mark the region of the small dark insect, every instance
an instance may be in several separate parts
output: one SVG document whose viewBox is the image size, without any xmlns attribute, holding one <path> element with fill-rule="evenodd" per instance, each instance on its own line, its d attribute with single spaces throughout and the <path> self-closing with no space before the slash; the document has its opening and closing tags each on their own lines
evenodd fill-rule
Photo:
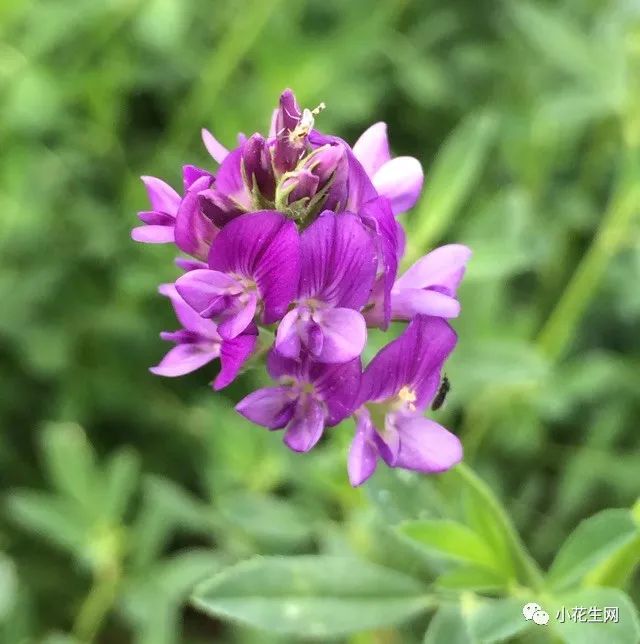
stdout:
<svg viewBox="0 0 640 644">
<path fill-rule="evenodd" d="M 431 410 L 434 411 L 438 410 L 444 403 L 447 395 L 451 388 L 450 382 L 446 375 L 444 375 L 438 391 L 433 401 L 431 406 Z"/>
</svg>

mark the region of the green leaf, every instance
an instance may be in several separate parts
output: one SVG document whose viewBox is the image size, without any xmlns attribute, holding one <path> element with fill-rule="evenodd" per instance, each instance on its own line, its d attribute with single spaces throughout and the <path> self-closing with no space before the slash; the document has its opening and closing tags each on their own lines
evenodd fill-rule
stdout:
<svg viewBox="0 0 640 644">
<path fill-rule="evenodd" d="M 583 577 L 628 544 L 638 536 L 638 529 L 629 511 L 624 509 L 610 509 L 599 513 L 581 522 L 575 530 L 568 538 L 558 552 L 552 564 L 548 574 L 548 582 L 550 587 L 557 590 L 566 588 L 576 583 Z"/>
<path fill-rule="evenodd" d="M 594 53 L 593 42 L 584 34 L 575 28 L 574 24 L 558 12 L 539 7 L 529 2 L 509 3 L 508 7 L 514 21 L 521 32 L 528 40 L 531 46 L 537 49 L 540 54 L 564 71 L 582 78 L 589 77 L 594 71 Z"/>
<path fill-rule="evenodd" d="M 430 520 L 420 520 L 405 522 L 398 527 L 399 532 L 426 549 L 437 555 L 445 558 L 474 563 L 492 569 L 499 568 L 499 563 L 496 559 L 493 551 L 478 534 L 466 526 L 455 521 L 443 519 L 434 519 Z"/>
<path fill-rule="evenodd" d="M 458 566 L 439 575 L 435 582 L 438 587 L 443 589 L 480 591 L 487 592 L 500 590 L 507 586 L 509 582 L 508 574 L 503 571 L 490 570 L 482 566 L 472 565 L 467 565 Z"/>
<path fill-rule="evenodd" d="M 50 425 L 44 430 L 42 438 L 42 446 L 45 463 L 51 481 L 59 492 L 79 502 L 86 508 L 94 512 L 98 510 L 95 495 L 98 487 L 98 473 L 96 469 L 94 453 L 83 431 L 78 425 L 71 423 L 56 423 Z"/>
<path fill-rule="evenodd" d="M 501 569 L 506 573 L 514 573 L 521 582 L 535 588 L 541 587 L 543 578 L 540 569 L 531 556 L 504 509 L 489 487 L 469 468 L 462 462 L 445 475 L 460 483 L 465 496 L 465 507 L 467 519 L 470 525 L 494 550 L 501 563 Z"/>
<path fill-rule="evenodd" d="M 324 639 L 398 623 L 427 609 L 431 602 L 422 585 L 415 579 L 371 563 L 355 559 L 323 556 L 301 556 L 297 557 L 266 557 L 249 560 L 232 567 L 200 585 L 193 596 L 194 605 L 213 616 L 237 620 L 248 625 L 274 632 Z"/>
<path fill-rule="evenodd" d="M 472 636 L 467 623 L 463 617 L 459 605 L 442 605 L 432 618 L 422 644 L 478 644 L 477 640 Z"/>
<path fill-rule="evenodd" d="M 609 586 L 623 588 L 627 585 L 630 579 L 633 575 L 640 561 L 640 533 L 638 535 L 607 558 L 586 575 L 584 579 L 584 584 L 588 586 Z"/>
<path fill-rule="evenodd" d="M 275 497 L 253 494 L 247 492 L 226 495 L 222 498 L 220 504 L 220 510 L 224 518 L 260 543 L 270 546 L 292 548 L 308 542 L 312 534 L 312 525 L 308 518 L 293 503 L 283 501 Z"/>
<path fill-rule="evenodd" d="M 469 630 L 476 639 L 483 644 L 490 644 L 504 641 L 517 635 L 530 627 L 530 623 L 523 618 L 522 610 L 524 602 L 519 599 L 509 598 L 476 602 L 467 607 L 463 602 L 463 614 L 469 625 Z"/>
<path fill-rule="evenodd" d="M 637 611 L 629 597 L 620 590 L 608 588 L 594 588 L 581 590 L 555 597 L 550 612 L 550 624 L 566 644 L 601 644 L 605 642 L 613 644 L 637 644 L 640 639 L 640 622 Z M 569 617 L 573 607 L 583 607 L 587 609 L 594 607 L 601 609 L 608 607 L 617 607 L 619 612 L 619 619 L 618 623 L 611 621 L 607 623 L 584 623 L 572 621 Z M 564 624 L 557 619 L 557 613 L 563 606 L 566 611 Z"/>
<path fill-rule="evenodd" d="M 110 522 L 117 522 L 121 520 L 125 512 L 138 483 L 140 465 L 138 457 L 133 451 L 124 449 L 115 454 L 106 464 L 104 473 L 105 481 L 103 492 L 103 514 Z"/>
<path fill-rule="evenodd" d="M 433 166 L 429 171 L 429 180 L 424 199 L 411 219 L 407 239 L 409 246 L 407 261 L 412 261 L 435 242 L 445 231 L 471 191 L 479 177 L 496 130 L 496 119 L 489 113 L 472 113 L 451 133 L 441 149 Z"/>
<path fill-rule="evenodd" d="M 14 606 L 18 589 L 18 581 L 15 567 L 11 559 L 0 552 L 0 622 L 7 616 Z"/>
<path fill-rule="evenodd" d="M 86 543 L 89 527 L 84 517 L 79 514 L 75 505 L 70 503 L 65 499 L 57 498 L 47 494 L 27 491 L 14 491 L 8 499 L 8 509 L 13 519 L 27 529 L 64 549 L 76 554 L 80 552 Z"/>
</svg>

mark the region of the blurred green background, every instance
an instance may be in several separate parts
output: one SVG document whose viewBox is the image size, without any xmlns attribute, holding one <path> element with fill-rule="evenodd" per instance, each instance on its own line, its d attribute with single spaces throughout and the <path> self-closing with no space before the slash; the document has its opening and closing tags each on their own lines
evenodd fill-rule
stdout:
<svg viewBox="0 0 640 644">
<path fill-rule="evenodd" d="M 175 381 L 148 374 L 167 348 L 157 333 L 177 327 L 172 311 L 155 287 L 176 277 L 173 248 L 138 246 L 128 234 L 147 202 L 139 174 L 157 175 L 179 187 L 181 163 L 212 166 L 198 136 L 204 126 L 230 147 L 238 132 L 265 131 L 281 89 L 292 87 L 303 106 L 328 105 L 316 124 L 353 142 L 372 121 L 387 121 L 394 153 L 417 156 L 426 168 L 424 199 L 405 217 L 410 261 L 441 242 L 460 241 L 475 251 L 461 293 L 460 345 L 447 370 L 453 387 L 447 406 L 436 417 L 462 437 L 469 463 L 502 500 L 535 558 L 545 567 L 579 521 L 607 507 L 632 507 L 640 488 L 640 288 L 640 156 L 640 4 L 634 0 L 539 2 L 412 0 L 209 1 L 203 0 L 6 0 L 0 4 L 0 476 L 3 497 L 0 528 L 0 641 L 12 644 L 47 641 L 152 644 L 291 641 L 203 616 L 184 605 L 193 584 L 222 565 L 259 553 L 354 553 L 428 581 L 436 574 L 428 561 L 407 556 L 388 525 L 418 514 L 432 480 L 382 471 L 362 490 L 348 487 L 345 460 L 352 429 L 348 422 L 308 455 L 291 455 L 275 435 L 237 419 L 231 406 L 264 377 L 253 371 L 219 395 L 208 388 L 212 368 Z M 350 637 L 353 644 L 420 642 L 426 620 Z M 640 592 L 636 577 L 626 583 L 636 600 Z M 373 346 L 386 340 L 373 333 Z"/>
</svg>

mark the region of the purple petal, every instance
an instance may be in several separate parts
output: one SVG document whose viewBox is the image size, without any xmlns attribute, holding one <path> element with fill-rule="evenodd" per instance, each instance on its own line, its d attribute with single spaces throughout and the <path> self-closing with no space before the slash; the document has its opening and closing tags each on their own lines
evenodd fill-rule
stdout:
<svg viewBox="0 0 640 644">
<path fill-rule="evenodd" d="M 221 369 L 218 375 L 214 381 L 214 389 L 219 390 L 227 386 L 235 379 L 243 365 L 254 351 L 257 341 L 257 328 L 254 327 L 253 332 L 243 334 L 231 340 L 226 340 L 222 342 L 220 355 L 221 361 Z"/>
<path fill-rule="evenodd" d="M 238 403 L 235 408 L 242 416 L 255 423 L 271 429 L 279 429 L 285 427 L 292 417 L 296 406 L 296 399 L 292 395 L 290 388 L 286 387 L 261 388 L 250 394 Z"/>
<path fill-rule="evenodd" d="M 414 206 L 421 192 L 424 178 L 422 167 L 418 160 L 412 157 L 398 157 L 386 163 L 377 171 L 372 181 L 374 186 L 379 194 L 386 197 L 390 200 L 393 213 L 397 215 L 405 212 Z"/>
<path fill-rule="evenodd" d="M 227 195 L 221 192 L 216 187 L 198 192 L 199 205 L 205 217 L 211 220 L 215 226 L 222 228 L 230 221 L 245 213 L 246 209 Z"/>
<path fill-rule="evenodd" d="M 205 338 L 219 341 L 220 337 L 217 332 L 215 323 L 208 319 L 204 319 L 188 304 L 184 300 L 177 291 L 174 284 L 162 284 L 158 289 L 159 293 L 169 298 L 175 312 L 176 316 L 184 329 L 195 333 Z"/>
<path fill-rule="evenodd" d="M 221 164 L 229 154 L 229 151 L 220 143 L 215 138 L 208 130 L 203 128 L 201 131 L 202 140 L 205 147 L 209 153 L 216 162 Z"/>
<path fill-rule="evenodd" d="M 300 355 L 301 346 L 300 337 L 298 326 L 299 318 L 299 309 L 295 308 L 284 316 L 278 326 L 276 333 L 275 347 L 280 354 L 285 357 L 295 359 Z"/>
<path fill-rule="evenodd" d="M 304 326 L 303 337 L 303 341 L 306 345 L 311 355 L 316 359 L 322 354 L 324 343 L 324 334 L 322 329 L 319 324 L 312 319 L 310 319 Z M 330 359 L 328 362 L 332 362 Z"/>
<path fill-rule="evenodd" d="M 264 307 L 263 319 L 265 324 L 270 324 L 282 318 L 295 295 L 299 279 L 299 238 L 295 224 L 280 213 L 273 211 L 260 211 L 238 217 L 225 226 L 213 242 L 209 260 L 211 268 L 221 271 L 237 273 L 256 282 Z"/>
<path fill-rule="evenodd" d="M 463 452 L 462 445 L 456 436 L 434 421 L 420 416 L 405 417 L 399 427 L 400 437 L 400 450 L 394 466 L 426 473 L 436 473 L 446 471 L 462 460 Z"/>
<path fill-rule="evenodd" d="M 212 174 L 208 171 L 193 165 L 185 165 L 183 168 L 183 185 L 185 190 L 192 188 L 193 184 L 204 177 L 208 178 L 206 187 L 212 184 L 214 178 Z"/>
<path fill-rule="evenodd" d="M 415 405 L 419 409 L 423 409 L 433 397 L 439 385 L 441 369 L 445 361 L 454 348 L 457 340 L 456 334 L 446 321 L 440 318 L 418 315 L 409 324 L 403 333 L 396 339 L 381 349 L 369 364 L 363 375 L 359 404 L 369 401 L 382 401 L 395 397 L 403 387 L 409 387 L 416 395 Z"/>
<path fill-rule="evenodd" d="M 353 153 L 356 158 L 361 164 L 369 176 L 373 177 L 383 164 L 390 160 L 391 156 L 390 154 L 386 123 L 382 122 L 378 122 L 369 127 L 359 138 L 353 146 Z"/>
<path fill-rule="evenodd" d="M 320 403 L 309 396 L 304 402 L 299 402 L 296 408 L 293 418 L 287 426 L 284 438 L 285 444 L 294 451 L 299 452 L 307 452 L 318 442 L 322 435 L 325 426 L 324 419 L 325 413 Z"/>
<path fill-rule="evenodd" d="M 248 294 L 248 299 L 230 316 L 225 318 L 218 326 L 218 331 L 224 340 L 229 340 L 235 338 L 243 332 L 252 322 L 256 312 L 257 304 L 257 295 L 253 292 Z"/>
<path fill-rule="evenodd" d="M 333 426 L 354 412 L 356 405 L 361 376 L 361 365 L 360 360 L 356 358 L 350 362 L 341 364 L 326 364 L 315 362 L 308 365 L 308 379 L 313 385 L 317 396 L 326 404 L 328 413 L 326 421 L 326 426 Z"/>
<path fill-rule="evenodd" d="M 169 243 L 174 242 L 174 229 L 172 226 L 146 225 L 145 226 L 135 227 L 131 232 L 131 238 L 135 241 L 145 243 L 159 244 L 160 243 Z"/>
<path fill-rule="evenodd" d="M 458 316 L 460 312 L 460 303 L 454 298 L 434 290 L 406 289 L 398 292 L 392 291 L 391 299 L 392 301 L 392 314 L 395 319 L 410 319 L 418 314 L 428 315 L 446 318 L 454 318 Z"/>
<path fill-rule="evenodd" d="M 169 226 L 173 227 L 175 224 L 175 216 L 166 213 L 155 211 L 143 211 L 138 213 L 138 218 L 144 223 L 148 225 Z"/>
<path fill-rule="evenodd" d="M 204 269 L 208 269 L 208 264 L 202 261 L 191 258 L 178 257 L 174 260 L 176 265 L 184 272 L 188 272 L 193 270 Z"/>
<path fill-rule="evenodd" d="M 275 196 L 275 179 L 274 179 L 271 153 L 267 141 L 257 132 L 247 140 L 246 144 L 242 146 L 243 151 L 242 160 L 246 177 L 250 187 L 256 187 L 260 193 L 268 199 L 273 200 Z"/>
<path fill-rule="evenodd" d="M 229 289 L 237 287 L 236 281 L 225 273 L 215 270 L 202 269 L 190 271 L 176 280 L 175 286 L 181 297 L 197 312 L 204 317 L 210 317 L 212 306 L 215 306 L 219 298 L 227 293 Z"/>
<path fill-rule="evenodd" d="M 180 344 L 171 349 L 157 366 L 150 368 L 150 371 L 156 375 L 171 377 L 181 376 L 196 370 L 219 356 L 220 352 L 219 344 L 212 349 L 212 343 L 201 344 L 197 343 L 191 343 L 189 344 Z"/>
<path fill-rule="evenodd" d="M 220 166 L 215 176 L 215 187 L 216 191 L 232 199 L 242 207 L 246 207 L 250 206 L 250 196 L 246 187 L 242 173 L 242 156 L 247 143 L 236 148 L 228 154 Z"/>
<path fill-rule="evenodd" d="M 375 233 L 378 246 L 378 254 L 383 280 L 383 323 L 381 327 L 384 331 L 388 326 L 391 315 L 391 291 L 395 281 L 397 273 L 402 238 L 399 232 L 401 228 L 394 217 L 388 200 L 382 196 L 365 204 L 358 213 L 361 218 Z"/>
<path fill-rule="evenodd" d="M 317 361 L 328 363 L 342 363 L 350 361 L 360 356 L 367 342 L 367 333 L 365 320 L 360 313 L 352 309 L 345 308 L 325 309 L 320 313 L 316 314 L 316 318 L 322 332 L 322 347 L 319 353 L 311 351 Z"/>
<path fill-rule="evenodd" d="M 451 244 L 437 248 L 415 262 L 397 281 L 395 286 L 399 289 L 414 288 L 422 289 L 436 286 L 442 288 L 444 293 L 454 296 L 463 276 L 467 264 L 472 254 L 470 249 L 466 246 L 458 244 Z"/>
<path fill-rule="evenodd" d="M 286 357 L 281 354 L 273 348 L 267 355 L 267 371 L 272 378 L 276 380 L 286 376 L 292 377 L 298 381 L 305 376 L 303 366 L 300 361 Z"/>
<path fill-rule="evenodd" d="M 315 195 L 320 181 L 318 177 L 311 170 L 303 169 L 288 174 L 282 185 L 283 190 L 290 191 L 287 198 L 289 204 L 290 204 L 305 198 L 309 199 Z"/>
<path fill-rule="evenodd" d="M 151 205 L 153 210 L 166 213 L 172 215 L 176 214 L 181 199 L 179 194 L 170 186 L 159 178 L 148 176 L 142 176 L 141 178 L 146 188 Z"/>
<path fill-rule="evenodd" d="M 301 111 L 296 100 L 296 97 L 291 89 L 285 89 L 280 96 L 279 103 L 275 116 L 275 134 L 285 131 L 289 131 L 295 129 L 301 117 Z"/>
<path fill-rule="evenodd" d="M 359 309 L 366 303 L 370 295 L 377 268 L 376 250 L 370 234 L 364 227 L 358 217 L 348 214 L 337 215 L 326 211 L 301 235 L 300 241 L 301 263 L 301 274 L 298 294 L 300 298 L 312 298 L 333 306 Z"/>
<path fill-rule="evenodd" d="M 175 233 L 175 240 L 178 247 L 184 252 L 201 259 L 206 259 L 212 242 L 218 232 L 218 228 L 201 212 L 199 198 L 195 187 L 199 181 L 207 181 L 205 176 L 194 183 L 194 191 L 188 191 L 181 203 L 176 216 Z"/>
<path fill-rule="evenodd" d="M 348 471 L 350 483 L 353 487 L 357 487 L 366 481 L 374 472 L 377 466 L 378 454 L 374 439 L 374 431 L 370 421 L 368 412 L 364 410 L 358 414 L 356 432 L 349 451 L 348 462 Z"/>
</svg>

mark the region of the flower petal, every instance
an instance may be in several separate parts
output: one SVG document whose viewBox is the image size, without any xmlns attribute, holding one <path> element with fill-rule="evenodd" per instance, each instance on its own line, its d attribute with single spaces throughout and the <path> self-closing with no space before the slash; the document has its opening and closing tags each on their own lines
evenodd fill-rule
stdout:
<svg viewBox="0 0 640 644">
<path fill-rule="evenodd" d="M 170 243 L 174 242 L 174 226 L 154 225 L 144 225 L 132 229 L 131 234 L 131 238 L 136 242 L 157 244 L 164 243 Z"/>
<path fill-rule="evenodd" d="M 257 328 L 253 327 L 252 332 L 243 334 L 231 340 L 224 340 L 221 345 L 221 350 L 220 354 L 221 362 L 221 369 L 213 384 L 214 390 L 219 390 L 229 385 L 236 377 L 242 367 L 254 350 L 257 342 Z"/>
<path fill-rule="evenodd" d="M 367 411 L 363 410 L 358 416 L 355 436 L 351 444 L 348 457 L 348 473 L 350 482 L 353 487 L 357 487 L 366 481 L 374 472 L 377 466 L 378 454 L 374 439 L 374 431 Z"/>
<path fill-rule="evenodd" d="M 272 387 L 260 389 L 248 395 L 237 404 L 235 408 L 242 416 L 255 423 L 271 429 L 279 429 L 285 427 L 292 418 L 296 404 L 296 400 L 292 395 L 289 387 Z"/>
<path fill-rule="evenodd" d="M 415 404 L 418 409 L 422 409 L 431 401 L 439 385 L 442 366 L 457 342 L 456 334 L 446 321 L 440 318 L 417 315 L 409 324 L 403 333 L 396 339 L 381 349 L 369 364 L 363 375 L 359 400 L 359 404 L 369 401 L 382 401 L 395 397 L 402 388 L 406 386 L 413 390 L 416 396 Z"/>
<path fill-rule="evenodd" d="M 173 227 L 175 224 L 175 217 L 166 213 L 155 211 L 143 211 L 138 213 L 138 218 L 144 223 L 148 225 L 168 226 Z"/>
<path fill-rule="evenodd" d="M 345 308 L 325 309 L 314 316 L 322 331 L 323 340 L 320 353 L 312 353 L 317 361 L 328 363 L 342 363 L 350 361 L 360 356 L 367 342 L 367 333 L 365 320 L 360 313 L 352 309 Z"/>
<path fill-rule="evenodd" d="M 193 165 L 184 165 L 182 170 L 183 178 L 183 185 L 185 190 L 191 189 L 195 182 L 203 177 L 207 177 L 207 188 L 213 181 L 214 177 L 210 172 L 206 170 Z"/>
<path fill-rule="evenodd" d="M 176 245 L 184 252 L 192 255 L 200 259 L 206 259 L 212 242 L 218 232 L 218 228 L 201 212 L 198 193 L 195 189 L 187 192 L 177 211 L 175 229 L 175 237 Z M 199 179 L 194 186 L 202 180 Z M 206 182 L 206 177 L 201 178 Z"/>
<path fill-rule="evenodd" d="M 218 331 L 223 339 L 227 340 L 235 338 L 243 332 L 252 322 L 256 312 L 257 304 L 257 294 L 253 292 L 248 295 L 248 299 L 236 310 L 229 316 L 225 316 L 224 320 L 218 325 Z"/>
<path fill-rule="evenodd" d="M 260 211 L 238 217 L 227 224 L 218 235 L 212 244 L 209 261 L 210 267 L 215 270 L 238 273 L 256 282 L 264 305 L 263 319 L 265 324 L 270 324 L 282 318 L 295 295 L 298 285 L 300 268 L 299 247 L 299 238 L 295 224 L 280 213 L 273 211 Z"/>
<path fill-rule="evenodd" d="M 327 410 L 326 426 L 334 426 L 355 411 L 361 376 L 361 360 L 357 358 L 349 362 L 341 364 L 328 364 L 313 362 L 307 365 L 307 379 L 312 383 L 317 396 L 325 403 Z"/>
<path fill-rule="evenodd" d="M 415 262 L 396 282 L 397 289 L 414 288 L 426 288 L 436 286 L 443 288 L 445 293 L 454 296 L 464 274 L 466 265 L 470 258 L 472 253 L 468 247 L 460 244 L 448 244 L 435 249 Z"/>
<path fill-rule="evenodd" d="M 372 230 L 376 240 L 378 256 L 380 266 L 378 270 L 383 280 L 382 299 L 382 320 L 381 329 L 386 330 L 391 317 L 391 293 L 397 274 L 399 260 L 403 239 L 400 233 L 401 228 L 393 215 L 389 201 L 384 197 L 380 197 L 366 203 L 359 211 L 358 215 L 368 227 Z"/>
<path fill-rule="evenodd" d="M 185 302 L 176 289 L 174 284 L 162 284 L 158 289 L 159 293 L 170 299 L 177 318 L 185 330 L 193 332 L 207 339 L 220 341 L 220 337 L 217 332 L 215 323 L 208 319 L 202 318 L 189 304 Z"/>
<path fill-rule="evenodd" d="M 394 466 L 426 473 L 436 473 L 446 471 L 462 460 L 463 452 L 461 442 L 456 436 L 434 421 L 420 416 L 405 417 L 399 427 L 400 437 L 400 450 Z"/>
<path fill-rule="evenodd" d="M 175 215 L 181 200 L 180 196 L 170 185 L 158 178 L 150 176 L 142 176 L 141 178 L 146 188 L 149 199 L 153 210 L 166 213 L 170 215 Z"/>
<path fill-rule="evenodd" d="M 186 273 L 177 280 L 175 284 L 176 289 L 182 298 L 197 312 L 203 317 L 210 317 L 212 308 L 222 296 L 226 294 L 228 290 L 237 286 L 236 281 L 224 272 L 206 269 L 196 269 Z"/>
<path fill-rule="evenodd" d="M 324 410 L 319 402 L 309 397 L 303 402 L 299 402 L 296 408 L 293 418 L 287 426 L 284 438 L 284 442 L 292 450 L 298 452 L 307 452 L 318 442 L 321 437 L 324 430 Z"/>
<path fill-rule="evenodd" d="M 298 294 L 300 298 L 311 298 L 332 306 L 359 309 L 366 303 L 371 291 L 377 268 L 376 250 L 370 234 L 365 228 L 357 216 L 349 214 L 338 215 L 325 211 L 300 237 L 301 269 L 300 283 Z"/>
<path fill-rule="evenodd" d="M 229 153 L 229 151 L 213 136 L 211 132 L 203 128 L 201 131 L 201 135 L 204 146 L 215 161 L 220 164 L 225 160 Z"/>
<path fill-rule="evenodd" d="M 386 197 L 390 200 L 393 213 L 397 215 L 405 212 L 414 206 L 420 194 L 424 178 L 422 167 L 417 158 L 406 157 L 397 157 L 387 162 L 377 171 L 372 180 L 374 186 L 379 194 Z"/>
<path fill-rule="evenodd" d="M 416 315 L 421 314 L 447 318 L 454 318 L 458 316 L 460 312 L 460 304 L 455 298 L 436 291 L 425 289 L 405 289 L 398 292 L 392 291 L 391 299 L 392 303 L 392 314 L 395 319 L 410 319 Z"/>
<path fill-rule="evenodd" d="M 298 326 L 299 316 L 299 310 L 296 307 L 283 317 L 279 324 L 276 332 L 275 347 L 280 354 L 285 357 L 295 359 L 300 355 L 301 345 Z"/>
<path fill-rule="evenodd" d="M 371 126 L 361 135 L 353 146 L 353 153 L 370 177 L 373 177 L 383 164 L 390 160 L 391 156 L 390 154 L 386 123 L 382 122 L 377 122 Z"/>
<path fill-rule="evenodd" d="M 150 368 L 150 371 L 156 375 L 171 377 L 177 377 L 194 371 L 218 357 L 220 352 L 218 345 L 213 350 L 210 343 L 205 344 L 193 343 L 187 344 L 180 344 L 174 347 L 168 352 L 157 366 Z"/>
</svg>

